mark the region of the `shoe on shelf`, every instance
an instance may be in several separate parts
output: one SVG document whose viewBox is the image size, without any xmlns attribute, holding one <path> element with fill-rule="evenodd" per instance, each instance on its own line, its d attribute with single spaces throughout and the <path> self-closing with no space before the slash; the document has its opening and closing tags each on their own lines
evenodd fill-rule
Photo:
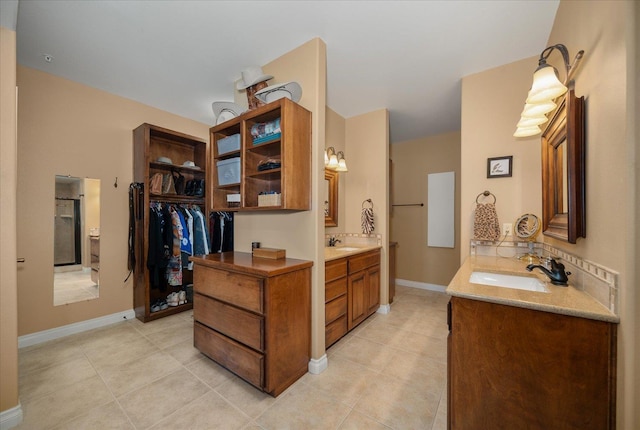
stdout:
<svg viewBox="0 0 640 430">
<path fill-rule="evenodd" d="M 186 291 L 182 290 L 178 292 L 178 301 L 179 305 L 182 305 L 187 303 L 186 296 Z"/>
<path fill-rule="evenodd" d="M 160 301 L 157 300 L 152 304 L 150 309 L 153 314 L 153 312 L 157 312 L 162 309 L 160 309 Z"/>
<path fill-rule="evenodd" d="M 173 307 L 178 306 L 179 303 L 178 294 L 174 292 L 171 292 L 167 297 L 167 302 L 168 306 Z"/>
<path fill-rule="evenodd" d="M 162 300 L 159 302 L 160 310 L 164 310 L 168 308 L 168 305 L 166 301 Z"/>
</svg>

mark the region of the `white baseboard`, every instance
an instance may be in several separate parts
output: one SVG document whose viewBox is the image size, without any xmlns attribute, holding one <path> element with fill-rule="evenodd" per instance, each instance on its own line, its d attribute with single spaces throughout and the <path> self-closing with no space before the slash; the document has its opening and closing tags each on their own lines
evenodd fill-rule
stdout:
<svg viewBox="0 0 640 430">
<path fill-rule="evenodd" d="M 325 354 L 319 359 L 310 359 L 308 366 L 308 369 L 309 373 L 314 374 L 319 374 L 326 370 L 328 366 L 328 362 L 327 355 Z"/>
<path fill-rule="evenodd" d="M 376 312 L 382 314 L 387 314 L 390 312 L 391 308 L 390 304 L 386 304 L 384 305 L 380 305 Z"/>
<path fill-rule="evenodd" d="M 126 320 L 135 318 L 135 313 L 133 309 L 121 312 L 71 324 L 30 334 L 25 335 L 18 337 L 18 347 L 21 348 L 52 340 L 93 329 L 109 325 Z"/>
<path fill-rule="evenodd" d="M 10 409 L 0 412 L 0 430 L 7 430 L 17 426 L 22 422 L 23 418 L 23 414 L 20 402 L 18 405 Z"/>
<path fill-rule="evenodd" d="M 400 279 L 396 279 L 396 284 L 398 285 L 415 288 L 433 291 L 440 292 L 444 293 L 446 289 L 446 286 L 439 285 L 408 280 Z"/>
</svg>

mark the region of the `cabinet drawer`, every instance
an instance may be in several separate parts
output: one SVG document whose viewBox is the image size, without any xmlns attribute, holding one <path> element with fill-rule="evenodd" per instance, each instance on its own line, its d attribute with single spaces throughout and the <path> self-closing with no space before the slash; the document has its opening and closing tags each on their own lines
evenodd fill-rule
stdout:
<svg viewBox="0 0 640 430">
<path fill-rule="evenodd" d="M 325 283 L 326 283 L 347 275 L 347 263 L 346 258 L 342 258 L 342 259 L 330 261 L 325 263 Z"/>
<path fill-rule="evenodd" d="M 333 321 L 340 316 L 346 315 L 347 311 L 347 294 L 333 300 L 325 305 L 325 324 Z"/>
<path fill-rule="evenodd" d="M 263 332 L 264 318 L 197 293 L 194 296 L 193 311 L 195 320 L 244 344 L 257 350 L 264 351 L 264 342 Z"/>
<path fill-rule="evenodd" d="M 333 281 L 325 284 L 325 302 L 327 303 L 337 297 L 343 294 L 346 294 L 347 290 L 347 279 L 346 277 Z"/>
<path fill-rule="evenodd" d="M 202 266 L 197 264 L 194 269 L 194 292 L 218 299 L 225 302 L 259 313 L 263 313 L 263 279 Z"/>
<path fill-rule="evenodd" d="M 264 381 L 264 358 L 262 354 L 256 352 L 197 322 L 194 322 L 194 346 L 203 353 L 218 363 L 242 378 L 261 389 L 263 389 Z"/>
<path fill-rule="evenodd" d="M 348 273 L 351 274 L 357 272 L 366 268 L 380 263 L 380 251 L 378 250 L 373 251 L 351 257 L 348 260 Z"/>
<path fill-rule="evenodd" d="M 347 333 L 347 319 L 346 314 L 338 319 L 326 326 L 325 331 L 325 348 L 327 348 Z"/>
</svg>

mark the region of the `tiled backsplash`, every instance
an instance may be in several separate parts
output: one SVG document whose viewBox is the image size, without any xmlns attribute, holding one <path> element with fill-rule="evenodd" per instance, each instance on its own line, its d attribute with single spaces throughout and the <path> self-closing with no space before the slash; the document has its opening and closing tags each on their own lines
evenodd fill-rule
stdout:
<svg viewBox="0 0 640 430">
<path fill-rule="evenodd" d="M 382 236 L 379 234 L 371 234 L 349 233 L 337 233 L 333 234 L 325 234 L 325 245 L 328 245 L 329 240 L 330 236 L 340 240 L 340 245 L 350 244 L 353 245 L 375 245 L 382 246 Z"/>
<path fill-rule="evenodd" d="M 618 273 L 601 265 L 587 260 L 545 243 L 533 242 L 533 252 L 542 257 L 550 256 L 555 258 L 565 265 L 565 270 L 572 273 L 569 278 L 572 285 L 588 294 L 616 315 L 618 315 Z M 505 241 L 501 243 L 489 241 L 470 240 L 470 255 L 484 255 L 511 258 L 525 254 L 529 252 L 529 242 L 523 241 Z"/>
</svg>

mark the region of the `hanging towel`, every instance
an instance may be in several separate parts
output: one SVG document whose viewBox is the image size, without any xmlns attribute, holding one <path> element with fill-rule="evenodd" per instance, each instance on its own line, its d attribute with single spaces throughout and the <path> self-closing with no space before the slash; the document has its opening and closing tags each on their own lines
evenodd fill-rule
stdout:
<svg viewBox="0 0 640 430">
<path fill-rule="evenodd" d="M 474 239 L 495 241 L 499 239 L 501 233 L 496 209 L 494 203 L 477 203 L 475 211 L 474 224 Z"/>
<path fill-rule="evenodd" d="M 373 204 L 370 198 L 362 202 L 362 207 L 361 220 L 362 232 L 366 234 L 371 234 L 374 230 L 374 217 Z M 370 204 L 370 207 L 365 207 L 366 203 Z"/>
</svg>

